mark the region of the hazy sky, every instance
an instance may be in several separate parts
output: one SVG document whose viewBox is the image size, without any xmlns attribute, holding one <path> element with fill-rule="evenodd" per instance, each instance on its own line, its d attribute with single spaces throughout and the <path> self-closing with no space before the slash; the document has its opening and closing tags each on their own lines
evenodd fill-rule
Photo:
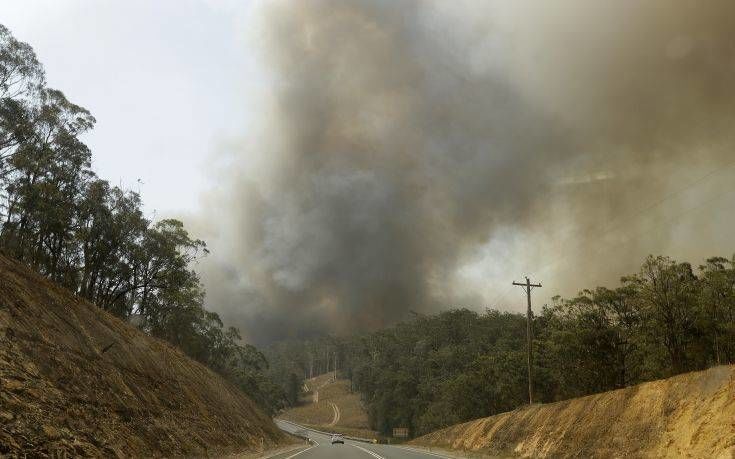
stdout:
<svg viewBox="0 0 735 459">
<path fill-rule="evenodd" d="M 206 240 L 213 252 L 198 268 L 207 291 L 207 306 L 244 330 L 246 337 L 262 341 L 307 328 L 321 332 L 352 321 L 374 328 L 407 316 L 410 310 L 428 311 L 459 306 L 525 310 L 524 294 L 510 284 L 526 275 L 544 283 L 538 306 L 557 293 L 568 295 L 588 286 L 615 285 L 619 276 L 635 272 L 646 255 L 654 253 L 698 263 L 708 256 L 732 254 L 733 161 L 735 92 L 732 88 L 734 32 L 729 21 L 735 11 L 731 0 L 712 0 L 703 6 L 657 0 L 512 2 L 505 0 L 251 0 L 1 0 L 0 22 L 34 48 L 47 73 L 47 83 L 92 112 L 98 124 L 84 139 L 92 150 L 95 171 L 113 183 L 140 190 L 148 215 L 181 217 L 195 236 Z"/>
<path fill-rule="evenodd" d="M 113 1 L 101 0 L 3 0 L 0 4 L 0 23 L 6 25 L 17 38 L 30 44 L 45 67 L 49 86 L 62 90 L 70 100 L 89 109 L 97 120 L 96 128 L 84 138 L 93 151 L 94 168 L 99 175 L 113 183 L 140 190 L 148 213 L 171 215 L 196 210 L 202 190 L 209 187 L 208 160 L 232 135 L 242 135 L 251 114 L 243 91 L 246 85 L 258 81 L 257 72 L 246 43 L 247 21 L 251 2 L 240 0 L 176 0 L 160 1 L 138 0 Z"/>
</svg>

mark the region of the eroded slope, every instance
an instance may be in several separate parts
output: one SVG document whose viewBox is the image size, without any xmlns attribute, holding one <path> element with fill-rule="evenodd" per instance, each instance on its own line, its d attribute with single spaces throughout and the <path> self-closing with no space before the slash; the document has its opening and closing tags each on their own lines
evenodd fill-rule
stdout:
<svg viewBox="0 0 735 459">
<path fill-rule="evenodd" d="M 443 429 L 414 440 L 414 444 L 480 452 L 495 456 L 550 457 L 684 457 L 735 458 L 735 364 L 678 376 L 618 390 L 546 405 L 536 405 Z"/>
<path fill-rule="evenodd" d="M 0 256 L 0 453 L 24 452 L 33 455 L 61 454 L 119 456 L 200 455 L 268 448 L 288 441 L 269 419 L 242 392 L 202 365 L 190 359 L 167 343 L 149 337 L 133 327 L 48 281 L 15 262 Z"/>
</svg>

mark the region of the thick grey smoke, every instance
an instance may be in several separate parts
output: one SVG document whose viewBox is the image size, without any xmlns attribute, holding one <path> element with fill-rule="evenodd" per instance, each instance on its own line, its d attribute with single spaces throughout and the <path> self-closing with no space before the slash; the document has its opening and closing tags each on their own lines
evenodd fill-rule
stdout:
<svg viewBox="0 0 735 459">
<path fill-rule="evenodd" d="M 735 112 L 735 4 L 731 1 L 689 2 L 668 0 L 603 2 L 567 1 L 538 2 L 390 0 L 313 0 L 300 2 L 269 2 L 258 8 L 257 45 L 267 74 L 267 92 L 253 101 L 259 122 L 228 159 L 228 171 L 221 176 L 222 187 L 210 195 L 202 235 L 210 241 L 214 253 L 203 269 L 210 305 L 255 342 L 302 334 L 378 327 L 407 316 L 410 311 L 432 311 L 452 306 L 515 306 L 502 292 L 514 278 L 527 273 L 544 277 L 548 294 L 572 291 L 628 273 L 651 251 L 699 257 L 735 251 L 730 214 L 722 216 L 721 196 L 734 186 L 726 168 L 734 160 Z M 720 215 L 693 213 L 704 201 Z M 487 274 L 488 286 L 477 282 Z"/>
</svg>

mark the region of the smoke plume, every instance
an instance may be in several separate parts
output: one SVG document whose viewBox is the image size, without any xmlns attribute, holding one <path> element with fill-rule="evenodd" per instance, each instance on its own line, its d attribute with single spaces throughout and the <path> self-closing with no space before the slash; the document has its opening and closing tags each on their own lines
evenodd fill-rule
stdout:
<svg viewBox="0 0 735 459">
<path fill-rule="evenodd" d="M 317 0 L 298 2 L 267 2 L 256 8 L 253 36 L 266 81 L 251 101 L 258 121 L 223 160 L 228 166 L 218 177 L 220 187 L 208 196 L 202 232 L 214 252 L 202 269 L 210 305 L 254 342 L 315 333 L 373 329 L 407 317 L 411 311 L 430 312 L 455 306 L 517 308 L 523 304 L 507 286 L 525 273 L 544 283 L 542 298 L 612 281 L 634 270 L 648 253 L 663 253 L 698 261 L 709 255 L 733 253 L 732 225 L 735 100 L 735 3 L 728 0 L 704 2 L 666 0 L 601 2 L 577 0 L 544 2 L 389 0 Z"/>
</svg>

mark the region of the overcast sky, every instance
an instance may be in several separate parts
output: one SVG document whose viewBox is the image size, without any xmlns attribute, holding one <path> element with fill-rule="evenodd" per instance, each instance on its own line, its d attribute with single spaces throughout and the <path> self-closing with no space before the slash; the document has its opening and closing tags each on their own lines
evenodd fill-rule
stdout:
<svg viewBox="0 0 735 459">
<path fill-rule="evenodd" d="M 20 40 L 31 44 L 45 67 L 49 86 L 62 90 L 70 100 L 89 109 L 97 120 L 96 128 L 84 138 L 93 151 L 94 170 L 104 179 L 141 191 L 147 212 L 168 215 L 195 212 L 202 191 L 212 186 L 208 181 L 212 175 L 207 172 L 212 155 L 227 144 L 228 140 L 247 132 L 249 113 L 244 88 L 259 81 L 252 51 L 248 49 L 248 19 L 253 2 L 238 0 L 174 0 L 160 1 L 138 0 L 115 1 L 51 0 L 3 0 L 0 4 L 0 21 Z"/>
</svg>

